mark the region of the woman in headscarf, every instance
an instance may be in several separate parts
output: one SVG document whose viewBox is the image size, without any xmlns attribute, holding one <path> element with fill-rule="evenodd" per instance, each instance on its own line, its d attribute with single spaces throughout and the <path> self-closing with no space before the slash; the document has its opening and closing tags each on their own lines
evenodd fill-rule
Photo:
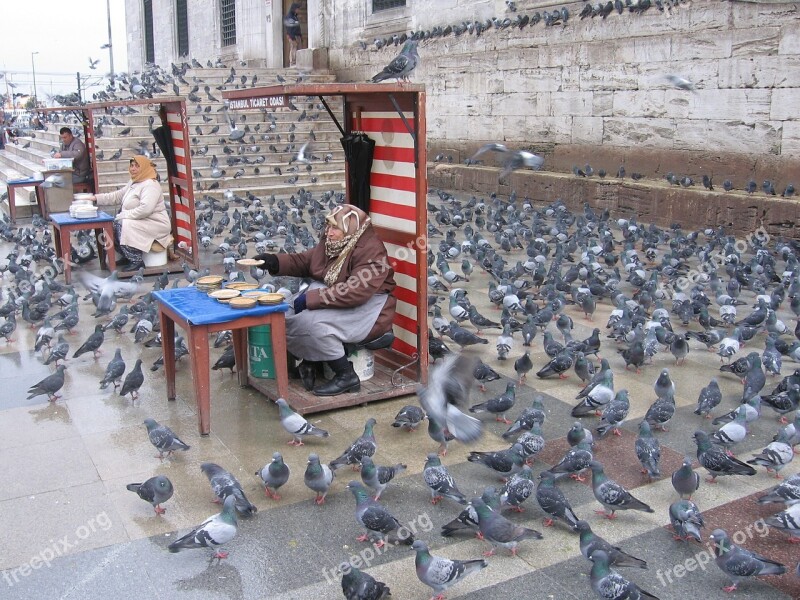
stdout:
<svg viewBox="0 0 800 600">
<path fill-rule="evenodd" d="M 100 205 L 119 205 L 120 209 L 116 215 L 113 227 L 114 231 L 115 243 L 124 260 L 117 262 L 129 261 L 123 271 L 134 271 L 144 266 L 143 258 L 144 252 L 150 252 L 152 244 L 156 241 L 166 248 L 172 243 L 171 224 L 154 164 L 146 157 L 138 155 L 130 159 L 129 166 L 130 181 L 122 188 L 113 192 L 97 194 L 92 198 Z"/>
<path fill-rule="evenodd" d="M 312 249 L 298 254 L 264 254 L 254 257 L 263 261 L 271 274 L 311 278 L 315 280 L 307 290 L 294 298 L 293 305 L 286 318 L 287 348 L 292 355 L 303 360 L 297 367 L 305 388 L 320 396 L 331 396 L 360 390 L 360 382 L 351 362 L 347 360 L 343 343 L 356 343 L 374 340 L 391 331 L 397 301 L 391 294 L 396 285 L 383 242 L 378 237 L 367 214 L 355 206 L 344 204 L 334 208 L 326 218 L 325 239 Z M 315 379 L 318 363 L 326 361 L 335 375 L 333 379 L 315 387 Z"/>
</svg>

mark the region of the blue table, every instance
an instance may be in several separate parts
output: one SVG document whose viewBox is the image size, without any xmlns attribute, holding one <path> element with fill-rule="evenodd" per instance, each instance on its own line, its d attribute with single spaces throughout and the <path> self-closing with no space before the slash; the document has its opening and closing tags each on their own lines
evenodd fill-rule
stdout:
<svg viewBox="0 0 800 600">
<path fill-rule="evenodd" d="M 200 435 L 209 435 L 210 429 L 209 334 L 230 329 L 233 335 L 233 344 L 239 383 L 244 387 L 248 382 L 248 369 L 247 328 L 260 325 L 270 325 L 278 396 L 285 397 L 288 391 L 288 373 L 285 324 L 285 312 L 289 309 L 286 303 L 275 305 L 259 305 L 250 309 L 234 309 L 211 298 L 205 293 L 192 287 L 152 292 L 158 303 L 161 326 L 162 350 L 165 357 L 174 357 L 174 332 L 176 322 L 186 332 L 191 364 L 192 380 L 198 413 Z M 175 400 L 175 361 L 166 359 L 164 363 L 167 382 L 167 400 Z"/>
<path fill-rule="evenodd" d="M 15 179 L 6 181 L 8 195 L 9 209 L 9 216 L 12 222 L 15 222 L 16 213 L 15 198 L 15 191 L 17 187 L 23 187 L 34 186 L 38 205 L 42 216 L 46 216 L 46 206 L 42 186 L 44 180 L 35 178 L 23 178 L 21 179 Z"/>
<path fill-rule="evenodd" d="M 59 256 L 63 260 L 65 280 L 68 285 L 71 281 L 71 268 L 72 258 L 71 253 L 70 234 L 77 231 L 94 230 L 97 242 L 98 254 L 102 265 L 104 264 L 109 271 L 114 271 L 116 267 L 113 227 L 114 217 L 102 211 L 98 211 L 97 217 L 86 219 L 75 219 L 68 213 L 52 213 L 49 217 L 53 225 L 53 234 L 55 249 Z"/>
</svg>

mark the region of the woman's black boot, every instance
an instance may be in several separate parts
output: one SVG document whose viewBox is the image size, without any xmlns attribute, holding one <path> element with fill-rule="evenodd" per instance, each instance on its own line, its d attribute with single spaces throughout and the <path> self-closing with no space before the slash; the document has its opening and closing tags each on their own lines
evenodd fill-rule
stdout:
<svg viewBox="0 0 800 600">
<path fill-rule="evenodd" d="M 312 391 L 315 385 L 317 368 L 317 363 L 310 361 L 304 359 L 297 367 L 298 372 L 304 388 L 308 391 Z"/>
<path fill-rule="evenodd" d="M 355 371 L 351 362 L 345 357 L 328 362 L 335 375 L 331 380 L 319 386 L 314 389 L 314 394 L 318 396 L 333 396 L 347 392 L 356 392 L 360 390 L 360 381 Z"/>
</svg>

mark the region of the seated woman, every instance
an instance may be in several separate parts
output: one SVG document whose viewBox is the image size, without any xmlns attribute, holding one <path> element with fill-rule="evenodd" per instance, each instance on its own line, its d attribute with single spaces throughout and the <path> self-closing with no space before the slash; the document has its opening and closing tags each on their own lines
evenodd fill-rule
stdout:
<svg viewBox="0 0 800 600">
<path fill-rule="evenodd" d="M 131 180 L 122 188 L 114 192 L 97 194 L 92 197 L 100 205 L 120 205 L 120 211 L 115 215 L 114 230 L 115 243 L 121 255 L 129 264 L 122 269 L 126 271 L 135 271 L 144 266 L 143 256 L 145 252 L 150 252 L 154 240 L 167 248 L 172 241 L 171 224 L 154 164 L 146 157 L 138 155 L 130 159 L 129 170 Z"/>
<path fill-rule="evenodd" d="M 296 254 L 264 254 L 254 257 L 263 261 L 271 274 L 314 278 L 307 290 L 294 298 L 293 305 L 286 318 L 287 346 L 290 354 L 304 360 L 298 367 L 304 386 L 319 396 L 331 396 L 360 390 L 360 382 L 351 362 L 347 360 L 343 344 L 373 340 L 391 331 L 397 300 L 390 294 L 396 286 L 385 247 L 373 229 L 369 216 L 357 207 L 345 204 L 334 208 L 326 218 L 325 241 L 305 252 Z M 335 374 L 332 380 L 314 387 L 317 365 L 325 360 Z"/>
</svg>

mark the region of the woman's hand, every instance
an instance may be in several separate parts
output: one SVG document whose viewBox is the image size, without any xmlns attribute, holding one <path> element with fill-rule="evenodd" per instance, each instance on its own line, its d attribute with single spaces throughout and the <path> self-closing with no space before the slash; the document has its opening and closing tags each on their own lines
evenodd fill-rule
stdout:
<svg viewBox="0 0 800 600">
<path fill-rule="evenodd" d="M 264 254 L 255 255 L 254 259 L 263 261 L 266 269 L 273 275 L 277 273 L 279 269 L 279 264 L 278 257 L 274 254 L 264 253 Z"/>
</svg>

